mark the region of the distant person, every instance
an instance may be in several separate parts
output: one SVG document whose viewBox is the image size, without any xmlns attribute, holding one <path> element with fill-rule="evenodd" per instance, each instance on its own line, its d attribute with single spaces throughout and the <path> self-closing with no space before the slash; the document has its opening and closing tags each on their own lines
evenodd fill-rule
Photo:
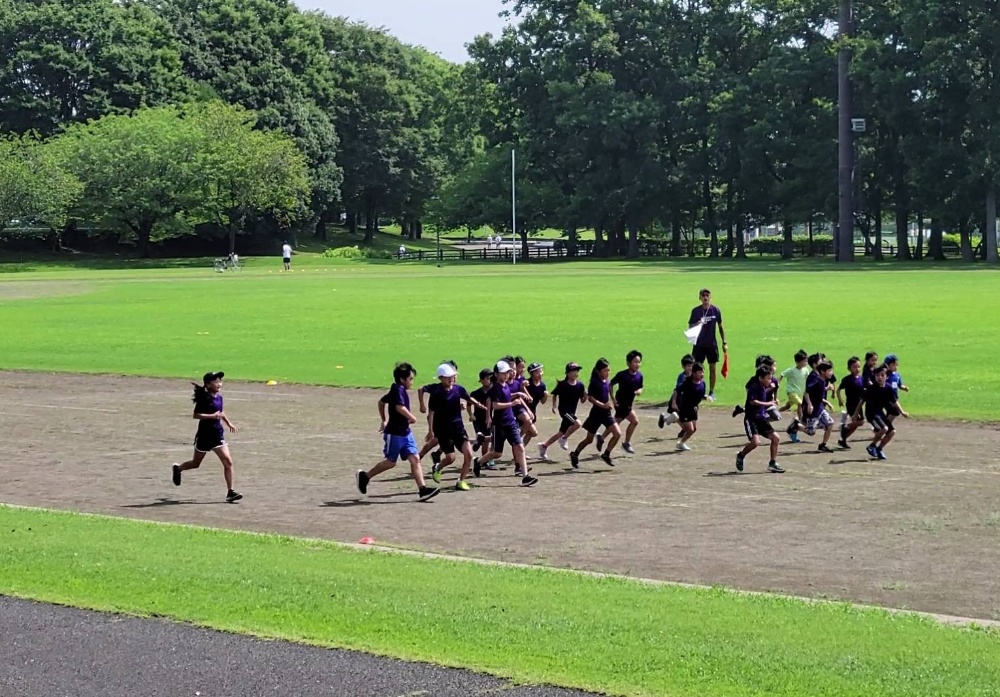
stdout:
<svg viewBox="0 0 1000 697">
<path fill-rule="evenodd" d="M 292 248 L 286 240 L 283 244 L 282 249 L 283 265 L 285 271 L 290 271 L 291 267 Z"/>
<path fill-rule="evenodd" d="M 406 250 L 405 245 L 401 244 L 398 249 L 398 255 L 400 259 L 405 258 L 406 254 Z"/>
<path fill-rule="evenodd" d="M 689 320 L 689 329 L 701 324 L 701 330 L 693 349 L 692 354 L 696 362 L 709 365 L 709 393 L 707 398 L 710 402 L 715 400 L 714 391 L 716 383 L 716 367 L 719 360 L 720 354 L 716 336 L 716 325 L 723 343 L 723 353 L 727 352 L 728 346 L 726 342 L 721 310 L 711 303 L 711 290 L 703 289 L 699 293 L 701 304 L 692 309 Z"/>
<path fill-rule="evenodd" d="M 228 418 L 223 409 L 223 398 L 221 394 L 223 372 L 211 372 L 204 375 L 202 385 L 194 384 L 194 403 L 193 418 L 199 422 L 194 442 L 194 453 L 192 459 L 181 464 L 174 463 L 172 467 L 172 481 L 175 486 L 181 486 L 182 472 L 199 468 L 206 455 L 214 451 L 222 463 L 227 490 L 226 501 L 232 503 L 241 500 L 243 495 L 233 490 L 233 475 L 234 465 L 225 437 L 225 425 L 233 434 L 239 430 Z"/>
</svg>

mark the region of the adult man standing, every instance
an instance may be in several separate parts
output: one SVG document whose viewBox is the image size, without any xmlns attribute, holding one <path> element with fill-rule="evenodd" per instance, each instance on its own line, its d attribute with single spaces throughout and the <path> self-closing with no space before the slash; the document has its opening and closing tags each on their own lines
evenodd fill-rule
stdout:
<svg viewBox="0 0 1000 697">
<path fill-rule="evenodd" d="M 282 253 L 284 269 L 285 271 L 289 271 L 291 267 L 292 247 L 286 240 L 282 246 Z"/>
<path fill-rule="evenodd" d="M 689 329 L 701 324 L 701 330 L 693 349 L 692 354 L 696 362 L 709 364 L 710 370 L 708 400 L 715 401 L 714 390 L 716 382 L 716 369 L 720 356 L 715 329 L 717 325 L 723 344 L 723 353 L 727 352 L 728 346 L 726 342 L 721 310 L 711 303 L 711 293 L 709 289 L 701 289 L 700 294 L 701 304 L 692 309 L 689 321 Z"/>
</svg>

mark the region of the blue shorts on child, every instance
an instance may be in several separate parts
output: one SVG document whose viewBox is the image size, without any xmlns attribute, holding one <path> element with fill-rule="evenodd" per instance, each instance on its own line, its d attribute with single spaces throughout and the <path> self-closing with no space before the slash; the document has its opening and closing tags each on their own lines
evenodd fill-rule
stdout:
<svg viewBox="0 0 1000 697">
<path fill-rule="evenodd" d="M 406 460 L 411 454 L 416 455 L 420 452 L 412 433 L 405 435 L 398 435 L 384 434 L 384 447 L 383 451 L 386 461 L 395 462 L 400 458 Z"/>
</svg>

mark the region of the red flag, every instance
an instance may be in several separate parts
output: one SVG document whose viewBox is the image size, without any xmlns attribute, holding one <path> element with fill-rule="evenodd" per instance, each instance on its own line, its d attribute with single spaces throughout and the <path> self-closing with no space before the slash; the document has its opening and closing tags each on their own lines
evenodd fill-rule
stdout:
<svg viewBox="0 0 1000 697">
<path fill-rule="evenodd" d="M 721 368 L 721 374 L 724 379 L 728 378 L 729 368 L 729 362 L 728 353 L 725 353 L 724 356 L 723 364 Z"/>
</svg>

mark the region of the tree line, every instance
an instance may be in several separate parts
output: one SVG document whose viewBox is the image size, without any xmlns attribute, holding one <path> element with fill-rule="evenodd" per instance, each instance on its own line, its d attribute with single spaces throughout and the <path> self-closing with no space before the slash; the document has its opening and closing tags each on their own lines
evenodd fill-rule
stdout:
<svg viewBox="0 0 1000 697">
<path fill-rule="evenodd" d="M 833 0 L 505 0 L 505 9 L 515 21 L 498 36 L 479 36 L 469 46 L 470 62 L 457 66 L 365 25 L 298 9 L 288 0 L 0 0 L 0 230 L 18 218 L 58 228 L 71 220 L 117 230 L 143 248 L 168 237 L 193 234 L 235 239 L 242 230 L 282 230 L 325 237 L 328 226 L 342 223 L 369 242 L 381 222 L 398 221 L 407 237 L 420 237 L 425 225 L 511 232 L 511 152 L 516 152 L 517 224 L 524 245 L 533 231 L 563 229 L 571 250 L 581 229 L 594 230 L 599 254 L 637 255 L 640 237 L 663 237 L 675 256 L 703 246 L 711 256 L 745 256 L 745 231 L 771 224 L 783 230 L 782 254 L 792 255 L 795 231 L 837 219 L 837 52 L 841 47 Z M 855 111 L 868 127 L 856 137 L 855 228 L 877 258 L 890 234 L 898 258 L 945 256 L 946 233 L 955 233 L 963 258 L 996 257 L 995 204 L 1000 148 L 1000 16 L 988 1 L 898 0 L 891 3 L 858 3 L 850 40 Z M 908 235 L 914 224 L 921 231 L 918 245 Z"/>
</svg>

